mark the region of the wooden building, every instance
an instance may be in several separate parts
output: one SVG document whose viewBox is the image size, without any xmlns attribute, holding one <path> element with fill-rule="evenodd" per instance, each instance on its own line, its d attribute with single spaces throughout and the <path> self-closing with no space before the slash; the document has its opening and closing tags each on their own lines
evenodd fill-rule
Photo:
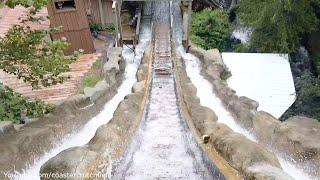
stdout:
<svg viewBox="0 0 320 180">
<path fill-rule="evenodd" d="M 84 0 L 86 12 L 90 22 L 96 23 L 104 25 L 109 24 L 114 24 L 114 21 L 115 17 L 112 8 L 113 1 L 111 0 Z M 103 14 L 102 16 L 100 15 Z"/>
<path fill-rule="evenodd" d="M 53 0 L 48 6 L 48 11 L 50 18 L 50 27 L 57 27 L 62 26 L 62 31 L 53 34 L 52 37 L 54 39 L 60 39 L 64 36 L 70 44 L 69 48 L 64 53 L 69 54 L 76 50 L 83 49 L 85 53 L 92 53 L 95 51 L 93 41 L 89 27 L 89 24 L 85 8 L 84 0 Z"/>
</svg>

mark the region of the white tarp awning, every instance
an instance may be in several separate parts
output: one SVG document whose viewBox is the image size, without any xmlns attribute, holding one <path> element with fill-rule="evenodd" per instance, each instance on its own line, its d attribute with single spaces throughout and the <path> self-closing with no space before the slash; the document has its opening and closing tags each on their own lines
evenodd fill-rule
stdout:
<svg viewBox="0 0 320 180">
<path fill-rule="evenodd" d="M 257 53 L 222 53 L 223 60 L 233 75 L 227 80 L 229 87 L 235 90 L 238 96 L 245 96 L 258 102 L 259 102 L 259 106 L 258 110 L 262 110 L 267 112 L 278 118 L 292 105 L 295 100 L 295 89 L 290 66 L 288 59 L 288 55 Z"/>
</svg>

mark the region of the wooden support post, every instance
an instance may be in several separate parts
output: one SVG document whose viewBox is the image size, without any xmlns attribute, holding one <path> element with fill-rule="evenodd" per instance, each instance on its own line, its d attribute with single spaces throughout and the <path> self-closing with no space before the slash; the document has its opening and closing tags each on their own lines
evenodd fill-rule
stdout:
<svg viewBox="0 0 320 180">
<path fill-rule="evenodd" d="M 183 37 L 182 42 L 184 47 L 187 47 L 184 45 L 186 45 L 188 37 L 187 33 L 188 31 L 187 32 L 188 26 L 188 21 L 187 6 L 188 5 L 187 2 L 182 2 L 181 11 L 182 9 L 182 20 L 183 20 L 182 24 L 183 22 L 182 27 Z"/>
<path fill-rule="evenodd" d="M 112 7 L 115 11 L 113 12 L 115 12 L 115 16 L 116 30 L 116 34 L 117 46 L 120 47 L 118 46 L 122 47 L 123 43 L 122 40 L 122 36 L 121 19 L 120 15 L 121 11 L 121 5 L 119 1 L 117 0 L 113 1 L 113 3 Z"/>
<path fill-rule="evenodd" d="M 104 26 L 105 25 L 104 14 L 102 3 L 102 0 L 98 0 L 99 9 L 101 24 Z"/>
<path fill-rule="evenodd" d="M 136 31 L 134 41 L 135 41 L 134 44 L 138 41 L 139 37 L 140 29 L 141 15 L 142 7 L 142 3 L 139 3 L 138 15 L 136 27 Z"/>
<path fill-rule="evenodd" d="M 186 47 L 185 46 L 187 52 L 189 48 L 189 43 L 190 29 L 191 20 L 192 10 L 192 1 L 189 1 L 188 4 L 188 20 L 187 25 L 188 23 L 187 28 L 187 34 L 186 32 L 187 36 Z"/>
</svg>

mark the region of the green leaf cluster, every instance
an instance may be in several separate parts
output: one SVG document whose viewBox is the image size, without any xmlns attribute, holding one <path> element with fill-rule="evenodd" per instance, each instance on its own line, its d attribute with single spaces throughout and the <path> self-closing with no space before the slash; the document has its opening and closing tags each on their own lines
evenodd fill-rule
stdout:
<svg viewBox="0 0 320 180">
<path fill-rule="evenodd" d="M 47 5 L 47 4 L 52 1 L 50 0 L 6 0 L 5 3 L 8 7 L 13 8 L 16 6 L 20 5 L 27 8 L 32 8 L 32 11 L 35 12 L 39 10 L 43 7 Z"/>
<path fill-rule="evenodd" d="M 38 88 L 40 85 L 44 87 L 61 83 L 66 79 L 69 78 L 68 75 L 64 74 L 70 70 L 69 66 L 81 53 L 80 51 L 76 51 L 72 56 L 65 56 L 63 52 L 68 48 L 68 44 L 65 39 L 53 41 L 46 41 L 46 38 L 51 34 L 53 30 L 32 30 L 29 26 L 17 25 L 13 25 L 9 30 L 5 37 L 0 38 L 0 69 L 2 69 L 8 73 L 17 75 L 18 78 L 30 83 L 34 88 Z"/>
<path fill-rule="evenodd" d="M 94 32 L 94 31 L 97 32 L 106 30 L 110 32 L 114 32 L 115 31 L 115 27 L 113 23 L 106 24 L 104 27 L 102 24 L 98 23 L 90 22 L 89 25 L 91 31 Z"/>
<path fill-rule="evenodd" d="M 192 42 L 200 46 L 205 49 L 217 48 L 220 50 L 224 50 L 226 47 L 227 41 L 232 31 L 232 26 L 229 22 L 229 17 L 227 12 L 223 10 L 219 9 L 214 10 L 210 9 L 205 9 L 199 12 L 193 13 L 191 23 L 191 34 L 190 38 Z"/>
<path fill-rule="evenodd" d="M 251 45 L 259 52 L 276 52 L 287 53 L 296 52 L 296 51 L 300 45 L 300 41 L 303 35 L 316 30 L 318 22 L 314 10 L 311 5 L 312 1 L 308 0 L 242 0 L 237 13 L 241 20 L 248 26 L 253 28 L 253 33 L 251 39 Z"/>
<path fill-rule="evenodd" d="M 317 76 L 312 75 L 312 73 L 308 71 L 306 71 L 300 76 L 302 77 L 297 78 L 296 83 L 296 88 L 299 93 L 298 94 L 297 102 L 301 104 L 307 104 L 315 99 L 316 99 L 320 100 L 320 77 L 315 77 Z"/>
<path fill-rule="evenodd" d="M 0 84 L 0 121 L 12 121 L 18 125 L 21 121 L 23 116 L 26 116 L 32 118 L 39 117 L 43 115 L 51 112 L 54 110 L 54 106 L 49 104 L 47 104 L 42 101 L 38 100 L 34 101 L 30 101 L 26 98 L 17 93 L 13 92 L 13 90 Z"/>
</svg>

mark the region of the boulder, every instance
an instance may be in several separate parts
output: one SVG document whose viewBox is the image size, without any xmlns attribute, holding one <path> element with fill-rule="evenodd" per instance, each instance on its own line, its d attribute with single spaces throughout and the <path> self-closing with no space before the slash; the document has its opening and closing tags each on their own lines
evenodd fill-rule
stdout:
<svg viewBox="0 0 320 180">
<path fill-rule="evenodd" d="M 259 103 L 258 102 L 251 99 L 247 97 L 243 96 L 240 96 L 242 97 L 239 97 L 239 101 L 249 109 L 251 110 L 255 110 L 256 111 L 259 106 Z"/>
<path fill-rule="evenodd" d="M 261 141 L 268 144 L 272 141 L 274 134 L 274 130 L 280 123 L 281 122 L 277 120 L 271 115 L 270 114 L 263 111 L 259 111 L 259 112 L 255 114 L 252 121 L 254 131 L 255 130 L 256 135 L 259 139 Z"/>
<path fill-rule="evenodd" d="M 93 104 L 93 103 L 90 98 L 90 96 L 87 96 L 83 94 L 79 94 L 75 95 L 69 98 L 71 100 L 69 101 L 74 101 L 75 104 L 77 108 L 82 109 L 83 109 Z M 85 90 L 88 91 L 88 89 Z M 89 94 L 89 92 L 86 93 Z"/>
<path fill-rule="evenodd" d="M 0 133 L 5 133 L 14 129 L 13 126 L 13 122 L 11 121 L 0 121 Z"/>
<path fill-rule="evenodd" d="M 198 57 L 199 57 L 200 60 L 204 58 L 203 57 L 205 52 L 205 50 L 195 45 L 191 42 L 190 43 L 189 53 L 193 54 Z"/>
<path fill-rule="evenodd" d="M 147 64 L 142 64 L 138 67 L 140 68 L 138 69 L 136 77 L 137 77 L 137 81 L 140 81 L 147 80 L 148 70 L 149 68 Z"/>
<path fill-rule="evenodd" d="M 250 176 L 257 178 L 255 179 L 264 180 L 295 180 L 291 176 L 286 173 L 280 168 L 266 164 L 256 164 L 254 165 L 249 167 L 248 170 L 249 171 L 251 175 Z"/>
<path fill-rule="evenodd" d="M 105 93 L 106 93 L 107 88 L 108 90 L 109 85 L 105 80 L 101 80 L 103 81 L 99 81 L 94 87 L 86 87 L 84 88 L 84 92 L 85 96 L 91 97 L 90 98 L 90 100 L 93 102 L 97 100 L 99 98 Z"/>
<path fill-rule="evenodd" d="M 320 123 L 315 119 L 299 116 L 295 116 L 290 118 L 284 122 L 280 123 L 274 130 L 275 142 L 279 148 L 283 149 L 295 155 L 300 161 L 304 161 L 311 160 L 317 163 L 320 168 Z"/>
<path fill-rule="evenodd" d="M 85 179 L 84 177 L 80 178 L 82 176 L 80 175 L 89 174 L 93 174 L 92 167 L 96 166 L 95 165 L 100 163 L 101 159 L 101 155 L 95 152 L 82 147 L 77 147 L 69 149 L 68 149 L 60 153 L 59 154 L 59 155 L 52 158 L 48 161 L 41 167 L 40 172 L 42 174 L 52 174 L 57 173 L 67 175 L 67 173 L 71 175 L 75 175 L 78 179 Z M 54 177 L 51 177 L 41 176 L 41 179 L 54 179 Z M 72 179 L 74 178 L 68 177 L 65 178 L 61 178 L 64 179 Z M 76 164 L 77 166 L 74 165 Z"/>
<path fill-rule="evenodd" d="M 239 134 L 232 131 L 230 128 L 223 124 L 215 123 L 215 126 L 213 126 L 213 132 L 210 136 L 211 138 L 211 142 L 219 153 L 236 169 L 240 171 L 245 177 L 245 179 L 270 179 L 265 177 L 267 177 L 270 175 L 273 177 L 282 176 L 290 178 L 289 176 L 282 171 L 280 164 L 278 160 L 275 155 L 267 150 L 262 146 L 256 143 L 251 141 L 242 135 Z M 253 168 L 259 165 L 263 168 Z M 265 172 L 266 168 L 268 168 L 268 173 Z"/>
<path fill-rule="evenodd" d="M 146 82 L 146 80 L 142 80 L 144 81 L 137 82 L 133 85 L 132 90 L 132 92 L 135 92 L 133 93 L 141 91 L 145 88 Z"/>
<path fill-rule="evenodd" d="M 212 63 L 212 61 L 221 63 L 222 61 L 222 59 L 220 53 L 218 49 L 209 49 L 211 50 L 207 50 L 203 53 L 204 57 L 204 62 L 205 64 L 210 63 Z"/>
</svg>

